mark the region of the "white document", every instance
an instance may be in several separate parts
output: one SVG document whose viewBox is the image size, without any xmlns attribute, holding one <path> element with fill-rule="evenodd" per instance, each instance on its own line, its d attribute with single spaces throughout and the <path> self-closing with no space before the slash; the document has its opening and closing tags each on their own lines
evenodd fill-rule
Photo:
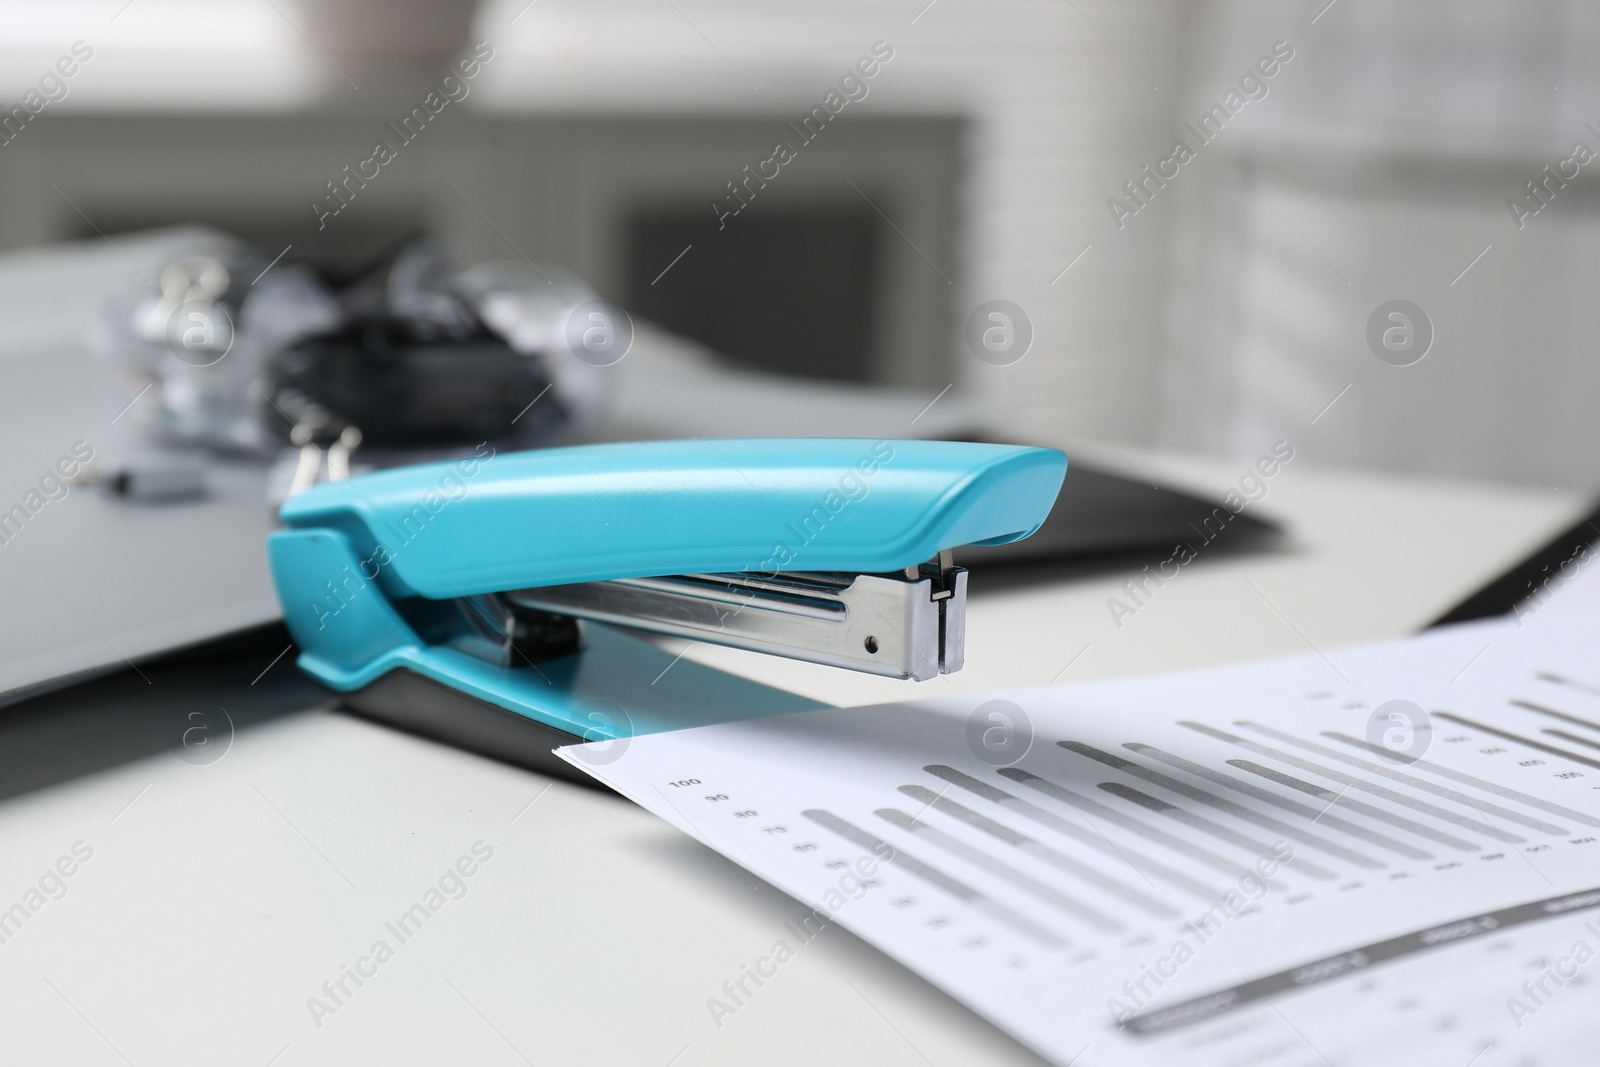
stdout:
<svg viewBox="0 0 1600 1067">
<path fill-rule="evenodd" d="M 1592 987 L 1600 972 L 1600 613 L 1552 604 L 1530 617 L 1454 627 L 1406 641 L 1175 675 L 805 713 L 568 748 L 562 754 L 617 790 L 872 943 L 1060 1065 L 1552 1065 L 1592 1061 L 1596 1051 Z M 777 946 L 752 968 L 771 978 L 784 959 Z"/>
</svg>

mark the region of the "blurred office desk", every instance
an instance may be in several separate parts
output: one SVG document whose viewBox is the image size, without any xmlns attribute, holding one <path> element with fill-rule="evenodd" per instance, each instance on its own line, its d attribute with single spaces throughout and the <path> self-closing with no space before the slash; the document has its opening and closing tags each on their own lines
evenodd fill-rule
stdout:
<svg viewBox="0 0 1600 1067">
<path fill-rule="evenodd" d="M 146 430 L 162 421 L 148 391 L 119 386 L 111 360 L 94 355 L 91 335 L 110 336 L 107 306 L 132 297 L 178 255 L 231 249 L 233 240 L 212 229 L 181 227 L 119 238 L 115 249 L 99 239 L 0 254 L 0 533 L 0 600 L 27 608 L 0 617 L 0 702 L 71 677 L 83 678 L 223 634 L 275 621 L 280 616 L 261 545 L 277 519 L 267 500 L 268 473 L 264 459 L 176 450 L 178 458 L 203 470 L 208 489 L 199 499 L 157 506 L 120 502 L 89 489 L 69 489 L 52 479 L 75 447 L 106 469 L 133 458 L 172 460 L 175 452 L 158 448 Z M 585 433 L 592 439 L 775 436 L 895 437 L 953 435 L 979 425 L 975 410 L 959 396 L 945 397 L 931 410 L 924 391 L 797 380 L 730 367 L 708 349 L 640 320 L 627 359 L 606 370 L 609 404 Z"/>
<path fill-rule="evenodd" d="M 254 683 L 275 650 L 255 648 L 194 663 L 146 667 L 148 682 L 128 671 L 14 706 L 0 720 L 6 799 L 0 806 L 0 910 L 22 901 L 40 905 L 0 943 L 0 990 L 9 1059 L 84 1064 L 630 1064 L 986 1064 L 1038 1062 L 1005 1036 L 840 928 L 826 929 L 719 1028 L 706 1007 L 807 910 L 624 801 L 473 757 L 328 710 L 285 658 Z M 1118 627 L 1105 606 L 1134 568 L 1123 566 L 979 576 L 972 582 L 967 669 L 919 687 L 705 646 L 687 654 L 831 702 L 860 704 L 927 693 L 1028 685 L 1189 666 L 1402 634 L 1419 627 L 1575 519 L 1582 503 L 1560 494 L 1319 472 L 1302 456 L 1272 479 L 1258 508 L 1290 525 L 1291 543 L 1270 555 L 1201 556 Z M 1236 482 L 1243 467 L 1134 454 L 1148 473 L 1216 492 Z M 472 877 L 443 881 L 450 898 L 403 942 L 390 927 L 476 847 Z M 28 898 L 47 870 L 80 843 L 74 873 Z M 184 750 L 178 738 L 199 725 L 207 744 Z M 380 939 L 393 956 L 370 958 Z"/>
</svg>

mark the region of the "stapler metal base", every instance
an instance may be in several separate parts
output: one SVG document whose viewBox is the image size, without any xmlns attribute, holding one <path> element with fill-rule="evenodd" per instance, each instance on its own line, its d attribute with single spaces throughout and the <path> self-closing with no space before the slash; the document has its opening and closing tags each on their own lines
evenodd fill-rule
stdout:
<svg viewBox="0 0 1600 1067">
<path fill-rule="evenodd" d="M 966 570 L 954 566 L 947 551 L 935 560 L 890 574 L 788 573 L 761 575 L 723 573 L 636 578 L 525 589 L 501 594 L 511 605 L 558 618 L 581 618 L 648 632 L 752 650 L 884 676 L 922 681 L 959 670 L 964 662 Z"/>
</svg>

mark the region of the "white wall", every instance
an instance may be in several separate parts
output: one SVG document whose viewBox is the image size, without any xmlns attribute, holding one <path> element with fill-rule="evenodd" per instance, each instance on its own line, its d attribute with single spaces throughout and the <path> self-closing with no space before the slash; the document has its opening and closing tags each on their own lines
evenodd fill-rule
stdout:
<svg viewBox="0 0 1600 1067">
<path fill-rule="evenodd" d="M 985 299 L 1007 299 L 1025 309 L 1036 331 L 1032 351 L 1014 367 L 992 367 L 972 358 L 956 328 L 949 340 L 961 372 L 956 385 L 985 398 L 1005 429 L 1033 436 L 1096 435 L 1141 440 L 1153 435 L 1166 251 L 1164 223 L 1119 233 L 1109 226 L 1103 201 L 1165 126 L 1180 76 L 1175 67 L 1179 3 L 1038 0 L 851 3 L 829 0 L 762 5 L 726 0 L 686 0 L 673 7 L 655 2 L 543 0 L 517 17 L 526 0 L 497 0 L 482 11 L 478 31 L 505 50 L 485 85 L 485 102 L 499 109 L 806 111 L 874 40 L 888 40 L 897 53 L 860 107 L 873 113 L 954 113 L 972 118 L 961 250 L 957 262 L 932 264 L 955 285 L 960 319 Z M 1063 277 L 1061 271 L 1091 244 L 1090 251 Z"/>
<path fill-rule="evenodd" d="M 1182 0 L 999 0 L 792 0 L 783 4 L 729 0 L 488 0 L 474 30 L 498 49 L 466 106 L 501 113 L 715 116 L 805 114 L 874 40 L 886 40 L 897 52 L 853 114 L 938 114 L 970 118 L 963 224 L 958 249 L 921 260 L 935 235 L 917 224 L 919 205 L 880 205 L 914 248 L 920 268 L 950 279 L 957 322 L 941 324 L 927 362 L 957 367 L 955 388 L 986 398 L 1004 428 L 1029 436 L 1087 435 L 1142 440 L 1153 435 L 1167 224 L 1158 220 L 1121 234 L 1108 227 L 1103 201 L 1164 133 L 1182 72 L 1177 65 Z M 295 6 L 248 0 L 141 0 L 119 15 L 121 0 L 77 0 L 42 8 L 0 1 L 0 85 L 21 86 L 71 39 L 86 38 L 97 51 L 55 113 L 141 111 L 172 114 L 241 109 L 283 113 L 305 108 L 352 114 L 371 109 L 373 91 L 357 91 L 289 25 Z M 978 303 L 997 297 L 1022 305 L 1036 329 L 1032 352 L 1016 366 L 993 368 L 973 359 L 961 338 L 961 322 Z M 24 218 L 10 218 L 0 228 L 15 236 L 48 232 Z M 850 158 L 841 154 L 804 165 L 840 171 Z M 43 189 L 31 167 L 20 163 L 7 171 Z M 899 381 L 928 380 L 902 370 Z M 1092 245 L 1069 273 L 1060 271 Z"/>
<path fill-rule="evenodd" d="M 1521 230 L 1505 204 L 1546 164 L 1565 157 L 1578 137 L 1600 153 L 1600 137 L 1582 124 L 1600 118 L 1600 59 L 1594 52 L 1600 7 L 1583 2 L 1341 0 L 1312 22 L 1325 5 L 1215 0 L 1206 6 L 1184 113 L 1199 112 L 1273 39 L 1289 39 L 1298 53 L 1265 100 L 1253 105 L 1224 133 L 1175 208 L 1174 285 L 1165 358 L 1160 441 L 1250 458 L 1278 437 L 1296 441 L 1314 461 L 1583 489 L 1600 487 L 1600 360 L 1595 359 L 1600 279 L 1600 163 L 1592 164 Z M 1432 350 L 1413 367 L 1386 366 L 1369 351 L 1364 328 L 1373 309 L 1396 297 L 1422 306 L 1436 330 Z"/>
<path fill-rule="evenodd" d="M 1600 112 L 1600 6 L 1586 0 L 1071 0 L 787 0 L 537 0 L 488 0 L 475 30 L 500 50 L 467 106 L 498 113 L 753 116 L 806 112 L 875 39 L 890 41 L 897 55 L 852 114 L 941 114 L 971 119 L 960 243 L 924 268 L 949 278 L 959 319 L 984 299 L 1003 298 L 1023 306 L 1035 325 L 1034 349 L 1016 366 L 989 367 L 967 354 L 956 322 L 942 346 L 956 354 L 956 387 L 984 398 L 1004 428 L 1029 437 L 1107 437 L 1251 457 L 1280 436 L 1303 444 L 1311 461 L 1575 487 L 1600 486 L 1600 377 L 1592 351 L 1600 270 L 1600 162 L 1520 231 L 1504 205 L 1544 164 L 1562 158 Z M 194 0 L 141 0 L 111 22 L 120 0 L 0 4 L 0 86 L 22 87 L 65 43 L 85 37 L 98 51 L 58 110 L 359 109 L 359 99 L 287 23 L 256 0 L 208 0 L 202 19 Z M 1118 229 L 1106 203 L 1278 39 L 1291 41 L 1297 57 L 1151 205 Z M 1436 327 L 1434 349 L 1415 367 L 1384 366 L 1366 349 L 1365 320 L 1379 303 L 1398 296 L 1421 303 Z M 927 223 L 884 204 L 921 265 Z M 5 172 L 45 190 L 31 163 Z M 9 216 L 0 230 L 25 236 L 30 220 Z M 842 154 L 814 169 L 847 170 Z"/>
</svg>

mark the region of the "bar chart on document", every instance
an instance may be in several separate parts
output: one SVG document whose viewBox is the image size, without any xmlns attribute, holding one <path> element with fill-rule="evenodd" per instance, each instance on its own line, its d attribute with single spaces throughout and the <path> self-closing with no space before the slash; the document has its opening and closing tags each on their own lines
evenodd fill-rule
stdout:
<svg viewBox="0 0 1600 1067">
<path fill-rule="evenodd" d="M 1405 642 L 1193 673 L 856 709 L 832 709 L 632 739 L 625 751 L 563 751 L 601 779 L 815 909 L 815 921 L 846 926 L 1058 1064 L 1555 1064 L 1547 1051 L 1596 1030 L 1584 988 L 1600 970 L 1600 696 L 1600 622 L 1590 615 L 1529 632 L 1504 622 L 1457 627 Z"/>
</svg>

